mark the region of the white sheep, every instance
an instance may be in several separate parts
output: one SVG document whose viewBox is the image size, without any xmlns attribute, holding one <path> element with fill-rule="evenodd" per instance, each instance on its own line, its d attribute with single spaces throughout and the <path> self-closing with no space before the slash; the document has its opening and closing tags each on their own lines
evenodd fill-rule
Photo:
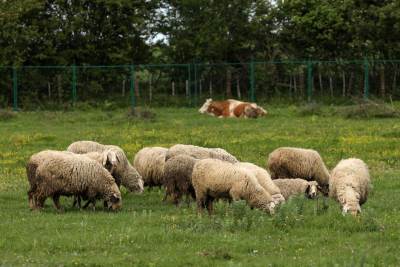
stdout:
<svg viewBox="0 0 400 267">
<path fill-rule="evenodd" d="M 167 148 L 159 147 L 146 147 L 138 151 L 138 152 L 135 156 L 133 164 L 135 168 L 139 173 L 142 177 L 145 186 L 153 187 L 154 186 L 159 186 L 163 185 L 164 173 L 165 157 L 168 150 Z"/>
<path fill-rule="evenodd" d="M 302 194 L 311 199 L 313 199 L 317 197 L 319 189 L 319 184 L 315 181 L 308 181 L 303 179 L 297 178 L 293 179 L 293 178 L 289 179 L 276 179 L 272 181 L 279 187 L 279 189 L 283 196 L 286 200 L 293 196 L 299 195 L 303 195 Z"/>
<path fill-rule="evenodd" d="M 214 158 L 233 163 L 237 163 L 238 161 L 236 158 L 225 150 L 220 148 L 207 148 L 191 145 L 178 144 L 173 146 L 167 151 L 166 160 L 175 156 L 184 154 L 192 157 L 198 159 Z"/>
<path fill-rule="evenodd" d="M 367 201 L 368 195 L 371 185 L 368 167 L 362 160 L 354 158 L 348 158 L 350 159 L 341 160 L 333 170 L 331 175 L 329 195 L 340 203 L 343 213 L 350 213 L 354 216 L 361 211 L 361 205 Z"/>
<path fill-rule="evenodd" d="M 255 176 L 260 184 L 264 189 L 268 191 L 274 200 L 275 204 L 278 205 L 285 202 L 285 197 L 282 195 L 279 187 L 275 185 L 275 184 L 272 180 L 270 174 L 264 169 L 254 164 L 247 162 L 238 162 L 240 163 L 235 163 L 235 165 L 246 169 L 247 170 L 252 171 Z"/>
<path fill-rule="evenodd" d="M 210 215 L 213 211 L 213 200 L 221 198 L 225 198 L 229 200 L 245 200 L 250 207 L 254 208 L 258 208 L 273 215 L 275 205 L 271 196 L 258 182 L 255 176 L 250 172 L 231 163 L 215 159 L 203 159 L 195 163 L 192 175 L 192 181 L 196 196 L 197 205 L 200 211 L 206 206 Z"/>
<path fill-rule="evenodd" d="M 321 187 L 322 192 L 326 195 L 328 194 L 329 182 L 330 174 L 318 152 L 311 149 L 307 149 L 287 147 L 281 147 L 269 154 L 267 166 L 270 171 L 272 179 L 283 178 L 301 178 L 309 181 L 316 180 Z"/>
<path fill-rule="evenodd" d="M 68 151 L 79 154 L 82 154 L 90 152 L 103 152 L 107 150 L 112 150 L 115 154 L 117 159 L 117 163 L 114 170 L 113 174 L 116 179 L 120 180 L 122 185 L 132 192 L 143 193 L 143 182 L 142 178 L 135 168 L 131 165 L 126 156 L 124 152 L 120 147 L 112 145 L 104 145 L 96 142 L 90 141 L 78 141 L 71 144 L 67 149 Z"/>
<path fill-rule="evenodd" d="M 44 202 L 48 197 L 52 197 L 55 206 L 58 210 L 62 209 L 59 202 L 60 196 L 82 196 L 86 198 L 95 205 L 95 199 L 103 199 L 113 210 L 121 208 L 121 194 L 118 187 L 110 173 L 99 163 L 85 156 L 66 152 L 61 152 L 57 153 L 51 152 L 47 156 L 37 167 L 34 177 L 34 184 L 31 184 L 31 189 L 28 194 L 31 208 L 35 209 L 39 209 L 43 208 Z M 32 183 L 32 177 L 28 176 L 29 182 Z"/>
</svg>

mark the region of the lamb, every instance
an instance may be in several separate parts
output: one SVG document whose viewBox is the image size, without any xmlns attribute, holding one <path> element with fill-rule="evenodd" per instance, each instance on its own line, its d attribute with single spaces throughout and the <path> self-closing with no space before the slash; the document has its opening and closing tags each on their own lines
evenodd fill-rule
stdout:
<svg viewBox="0 0 400 267">
<path fill-rule="evenodd" d="M 284 203 L 286 198 L 282 195 L 279 187 L 275 185 L 275 184 L 272 180 L 270 174 L 264 169 L 254 164 L 247 162 L 240 162 L 235 164 L 235 165 L 243 168 L 248 170 L 249 171 L 253 172 L 253 173 L 262 187 L 271 194 L 275 204 L 278 205 L 281 203 Z"/>
<path fill-rule="evenodd" d="M 226 198 L 229 200 L 245 200 L 250 207 L 254 208 L 258 208 L 268 213 L 273 214 L 275 205 L 271 196 L 258 182 L 256 178 L 251 172 L 246 170 L 231 163 L 222 161 L 217 159 L 203 159 L 195 163 L 192 175 L 192 181 L 195 192 L 197 205 L 201 212 L 206 206 L 210 216 L 213 211 L 213 200 L 221 198 Z"/>
<path fill-rule="evenodd" d="M 316 180 L 321 187 L 322 192 L 326 195 L 328 194 L 330 174 L 318 152 L 314 150 L 288 147 L 281 147 L 269 154 L 267 166 L 270 171 L 272 179 L 283 178 L 301 178 L 307 180 Z"/>
<path fill-rule="evenodd" d="M 169 196 L 172 198 L 172 202 L 176 205 L 178 205 L 183 195 L 185 195 L 188 203 L 191 196 L 194 200 L 196 198 L 194 190 L 192 183 L 192 174 L 193 168 L 195 164 L 198 160 L 190 156 L 186 155 L 179 155 L 169 159 L 165 162 L 164 173 L 164 185 L 166 189 L 164 200 L 167 200 Z"/>
<path fill-rule="evenodd" d="M 340 203 L 343 214 L 347 213 L 351 213 L 352 215 L 356 215 L 361 212 L 361 207 L 367 200 L 371 185 L 368 167 L 362 160 L 355 158 L 348 158 L 350 159 L 341 160 L 332 171 L 332 174 L 329 187 L 329 195 Z"/>
<path fill-rule="evenodd" d="M 303 179 L 297 178 L 294 179 L 292 178 L 288 179 L 276 179 L 272 181 L 279 187 L 279 189 L 283 196 L 286 200 L 293 196 L 298 195 L 304 194 L 307 198 L 313 199 L 317 197 L 319 188 L 320 188 L 317 182 L 315 181 L 308 181 Z"/>
<path fill-rule="evenodd" d="M 191 145 L 178 144 L 173 146 L 167 151 L 166 160 L 173 157 L 178 155 L 185 154 L 194 158 L 199 159 L 214 158 L 233 163 L 237 163 L 238 161 L 236 158 L 225 150 L 220 148 L 207 148 Z"/>
<path fill-rule="evenodd" d="M 135 168 L 130 164 L 124 152 L 120 147 L 112 145 L 104 145 L 96 142 L 90 141 L 78 141 L 71 144 L 66 150 L 74 153 L 81 154 L 92 152 L 102 152 L 106 150 L 111 150 L 116 154 L 117 162 L 113 174 L 116 179 L 121 181 L 121 185 L 122 185 L 132 192 L 141 193 L 143 192 L 143 182 L 142 178 Z"/>
<path fill-rule="evenodd" d="M 60 196 L 79 196 L 84 195 L 94 204 L 97 199 L 104 199 L 110 209 L 115 210 L 121 208 L 122 204 L 120 191 L 114 179 L 111 175 L 102 165 L 86 156 L 60 152 L 59 153 L 49 152 L 47 158 L 37 167 L 35 175 L 35 184 L 28 194 L 30 198 L 35 200 L 29 203 L 32 204 L 31 208 L 35 209 L 39 209 L 43 208 L 45 200 L 49 197 L 51 197 L 57 210 L 62 210 L 59 200 Z M 28 179 L 33 178 L 28 176 Z"/>
<path fill-rule="evenodd" d="M 147 147 L 140 150 L 135 156 L 133 164 L 138 172 L 142 177 L 145 186 L 153 187 L 154 186 L 159 186 L 163 185 L 164 173 L 165 157 L 168 149 L 160 147 Z"/>
</svg>

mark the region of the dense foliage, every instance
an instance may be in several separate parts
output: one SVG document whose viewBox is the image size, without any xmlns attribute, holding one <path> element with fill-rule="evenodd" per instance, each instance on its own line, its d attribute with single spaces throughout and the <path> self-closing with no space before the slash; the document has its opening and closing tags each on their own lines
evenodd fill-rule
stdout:
<svg viewBox="0 0 400 267">
<path fill-rule="evenodd" d="M 5 0 L 0 2 L 0 32 L 1 36 L 0 65 L 87 64 L 125 64 L 133 62 L 147 63 L 161 58 L 169 62 L 187 62 L 198 60 L 211 62 L 226 61 L 237 62 L 248 60 L 253 56 L 259 59 L 294 58 L 310 58 L 326 59 L 371 57 L 376 58 L 398 58 L 400 53 L 399 36 L 391 33 L 400 31 L 400 2 L 393 0 L 377 1 L 339 0 L 310 0 L 262 1 L 258 0 L 186 1 L 155 0 L 147 1 L 114 0 L 104 1 L 69 1 L 49 0 L 45 1 L 33 0 L 15 1 Z"/>
</svg>

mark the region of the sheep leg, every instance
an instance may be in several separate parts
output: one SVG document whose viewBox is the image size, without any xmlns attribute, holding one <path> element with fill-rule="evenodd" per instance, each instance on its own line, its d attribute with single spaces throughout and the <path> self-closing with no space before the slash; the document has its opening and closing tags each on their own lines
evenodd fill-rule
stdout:
<svg viewBox="0 0 400 267">
<path fill-rule="evenodd" d="M 92 202 L 92 200 L 88 200 L 84 206 L 83 205 L 83 209 L 86 209 Z"/>
<path fill-rule="evenodd" d="M 35 200 L 36 206 L 35 204 L 35 209 L 43 209 L 45 201 L 47 197 L 45 196 L 36 196 L 36 202 Z"/>
<path fill-rule="evenodd" d="M 55 208 L 60 212 L 63 212 L 63 209 L 61 205 L 60 206 L 59 198 L 60 200 L 60 195 L 55 195 L 52 197 Z"/>
<path fill-rule="evenodd" d="M 94 200 L 96 199 L 92 200 L 92 208 L 94 212 L 96 208 L 96 200 Z"/>
<path fill-rule="evenodd" d="M 187 207 L 191 206 L 190 205 L 191 199 L 192 198 L 190 194 L 191 193 L 187 194 L 186 193 L 185 200 Z"/>
<path fill-rule="evenodd" d="M 214 199 L 209 196 L 208 195 L 206 202 L 206 204 L 209 216 L 211 216 L 213 213 L 213 203 Z"/>
<path fill-rule="evenodd" d="M 35 203 L 34 199 L 33 192 L 30 191 L 32 190 L 28 191 L 28 201 L 30 209 L 33 210 L 35 207 Z"/>
<path fill-rule="evenodd" d="M 198 209 L 198 212 L 201 214 L 206 205 L 205 204 L 205 199 L 204 197 L 200 197 L 198 193 L 197 195 L 197 199 L 196 201 Z"/>
<path fill-rule="evenodd" d="M 81 206 L 81 197 L 79 196 L 74 196 L 74 199 L 72 207 L 76 207 L 77 206 L 80 210 Z"/>
<path fill-rule="evenodd" d="M 174 192 L 174 194 L 173 203 L 177 206 L 178 206 L 182 197 L 182 193 L 179 191 L 178 191 Z"/>
</svg>

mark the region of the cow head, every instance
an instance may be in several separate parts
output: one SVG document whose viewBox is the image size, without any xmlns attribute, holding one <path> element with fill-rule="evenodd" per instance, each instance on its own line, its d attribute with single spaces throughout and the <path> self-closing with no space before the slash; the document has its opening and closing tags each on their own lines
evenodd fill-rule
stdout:
<svg viewBox="0 0 400 267">
<path fill-rule="evenodd" d="M 203 114 L 206 113 L 207 113 L 208 108 L 210 105 L 212 101 L 212 99 L 210 98 L 206 100 L 206 101 L 199 110 L 199 112 Z"/>
</svg>

